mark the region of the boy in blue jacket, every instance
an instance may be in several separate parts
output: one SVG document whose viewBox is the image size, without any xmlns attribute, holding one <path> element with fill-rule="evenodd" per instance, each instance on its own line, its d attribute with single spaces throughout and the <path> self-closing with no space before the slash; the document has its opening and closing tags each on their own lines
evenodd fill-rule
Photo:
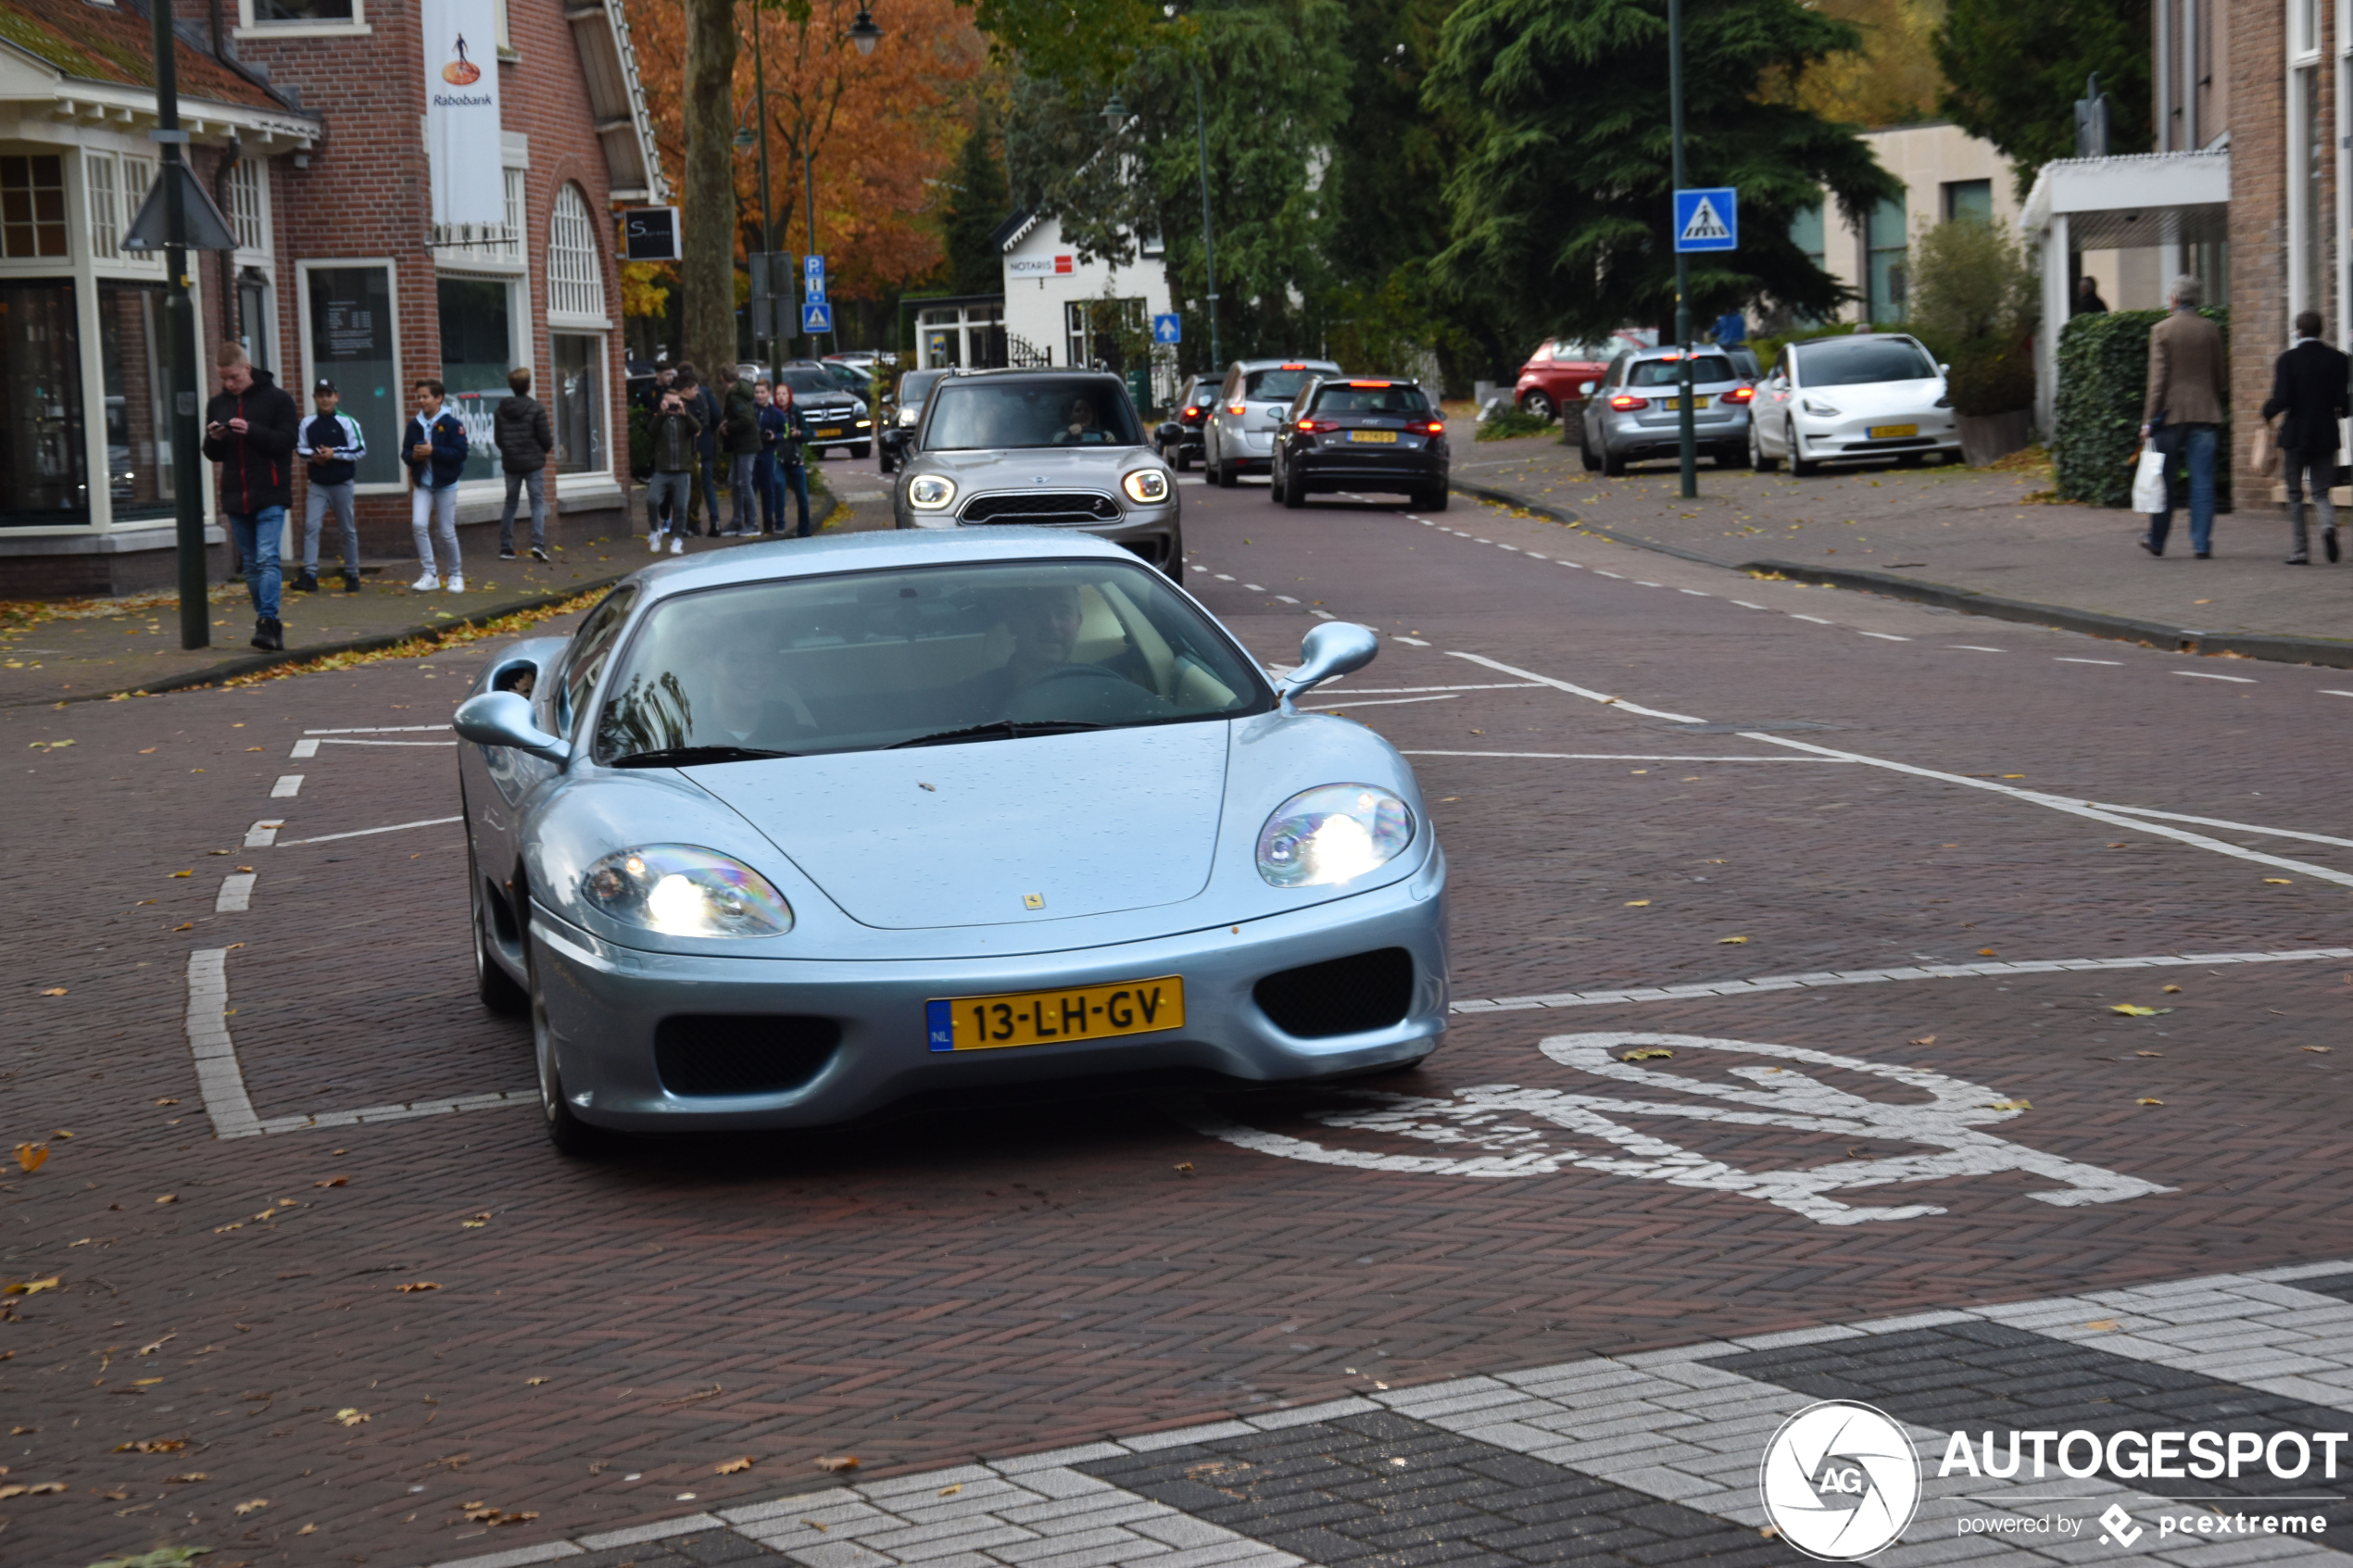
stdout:
<svg viewBox="0 0 2353 1568">
<path fill-rule="evenodd" d="M 444 587 L 444 576 L 437 571 L 434 539 L 437 536 L 448 568 L 446 582 L 447 592 L 463 593 L 464 581 L 455 525 L 458 485 L 471 445 L 462 422 L 446 407 L 444 383 L 429 377 L 414 383 L 418 410 L 406 426 L 401 447 L 412 479 L 412 533 L 423 571 L 411 588 L 425 593 Z"/>
</svg>

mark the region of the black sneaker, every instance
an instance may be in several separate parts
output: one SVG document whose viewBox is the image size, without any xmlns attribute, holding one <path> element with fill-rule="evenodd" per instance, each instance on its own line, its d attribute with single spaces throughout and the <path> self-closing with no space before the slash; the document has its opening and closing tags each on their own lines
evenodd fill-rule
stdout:
<svg viewBox="0 0 2353 1568">
<path fill-rule="evenodd" d="M 2308 553 L 2299 552 L 2286 558 L 2283 564 L 2289 566 L 2306 566 L 2309 564 L 2309 558 Z"/>
<path fill-rule="evenodd" d="M 343 587 L 346 594 L 356 595 L 361 592 L 361 579 L 357 571 L 346 571 L 342 575 Z"/>
<path fill-rule="evenodd" d="M 506 560 L 512 560 L 517 558 L 517 554 L 511 546 L 502 546 L 498 552 L 497 559 Z"/>
<path fill-rule="evenodd" d="M 250 645 L 262 651 L 283 651 L 283 623 L 277 618 L 262 617 L 258 619 L 255 632 Z"/>
<path fill-rule="evenodd" d="M 2322 541 L 2324 554 L 2328 561 L 2333 564 L 2337 563 L 2340 558 L 2339 546 L 2336 530 L 2332 526 L 2322 531 Z"/>
<path fill-rule="evenodd" d="M 320 582 L 311 571 L 306 569 L 300 572 L 286 585 L 288 591 L 308 593 L 320 591 Z"/>
<path fill-rule="evenodd" d="M 531 556 L 535 560 L 544 563 L 551 563 L 551 556 L 544 546 L 533 546 L 530 551 Z"/>
<path fill-rule="evenodd" d="M 2161 557 L 2163 553 L 2162 548 L 2152 542 L 2149 538 L 2145 535 L 2138 540 L 2139 546 L 2153 557 Z"/>
</svg>

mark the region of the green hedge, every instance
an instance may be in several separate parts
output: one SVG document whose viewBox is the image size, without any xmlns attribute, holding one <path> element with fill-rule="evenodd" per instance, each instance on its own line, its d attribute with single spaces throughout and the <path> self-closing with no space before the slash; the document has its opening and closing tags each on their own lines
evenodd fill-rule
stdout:
<svg viewBox="0 0 2353 1568">
<path fill-rule="evenodd" d="M 2166 314 L 2157 309 L 2074 316 L 2061 331 L 2057 350 L 2057 382 L 2055 429 L 2051 444 L 2058 498 L 2121 508 L 2128 508 L 2147 375 L 2149 330 Z M 2228 504 L 2231 447 L 2226 421 L 2217 471 L 2218 504 Z M 2226 307 L 2206 307 L 2199 313 L 2222 328 L 2227 354 L 2229 321 Z"/>
</svg>

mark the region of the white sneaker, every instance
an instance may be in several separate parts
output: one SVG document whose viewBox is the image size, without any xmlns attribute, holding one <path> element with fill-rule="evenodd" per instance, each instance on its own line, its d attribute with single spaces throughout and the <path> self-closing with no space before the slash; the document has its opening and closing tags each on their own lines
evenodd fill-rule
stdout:
<svg viewBox="0 0 2353 1568">
<path fill-rule="evenodd" d="M 465 591 L 465 581 L 462 575 L 453 575 L 447 580 L 446 588 L 447 592 L 460 594 Z"/>
<path fill-rule="evenodd" d="M 657 529 L 649 533 L 648 539 L 648 545 L 649 552 L 657 554 L 661 552 L 663 535 L 662 531 Z"/>
<path fill-rule="evenodd" d="M 670 553 L 673 555 L 683 554 L 683 539 L 673 535 L 670 541 Z"/>
<path fill-rule="evenodd" d="M 441 580 L 434 571 L 429 568 L 411 584 L 412 591 L 422 592 L 437 591 L 441 586 Z"/>
</svg>

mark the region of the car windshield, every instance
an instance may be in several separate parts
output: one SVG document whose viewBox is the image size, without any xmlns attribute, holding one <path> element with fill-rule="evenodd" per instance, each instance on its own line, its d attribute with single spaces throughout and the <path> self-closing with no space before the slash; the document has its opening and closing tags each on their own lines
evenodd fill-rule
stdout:
<svg viewBox="0 0 2353 1568">
<path fill-rule="evenodd" d="M 1796 351 L 1801 382 L 1809 388 L 1932 379 L 1938 374 L 1933 363 L 1919 345 L 1906 339 L 1882 338 L 1805 345 Z"/>
<path fill-rule="evenodd" d="M 1086 558 L 940 566 L 746 583 L 669 598 L 651 608 L 610 679 L 597 726 L 596 759 L 611 766 L 677 765 L 970 741 L 1244 716 L 1271 709 L 1274 696 L 1255 667 L 1160 574 L 1140 563 Z"/>
<path fill-rule="evenodd" d="M 783 368 L 778 373 L 781 383 L 791 390 L 797 397 L 829 395 L 841 390 L 833 378 L 823 370 L 806 367 Z"/>
<path fill-rule="evenodd" d="M 1557 340 L 1550 345 L 1550 358 L 1556 361 L 1587 362 L 1606 362 L 1622 344 L 1616 341 L 1604 342 L 1583 342 L 1572 340 Z"/>
<path fill-rule="evenodd" d="M 919 404 L 925 399 L 932 386 L 945 375 L 945 370 L 919 370 L 908 372 L 901 380 L 898 398 L 902 405 Z"/>
<path fill-rule="evenodd" d="M 1334 384 L 1319 389 L 1314 406 L 1314 412 L 1335 414 L 1418 414 L 1428 412 L 1428 402 L 1419 386 L 1401 384 L 1377 384 L 1371 385 Z"/>
<path fill-rule="evenodd" d="M 1661 358 L 1637 361 L 1631 367 L 1627 384 L 1639 388 L 1680 385 L 1682 367 L 1680 358 Z M 1692 373 L 1695 384 L 1709 384 L 1736 379 L 1730 360 L 1720 355 L 1693 355 L 1692 361 Z"/>
<path fill-rule="evenodd" d="M 1219 383 L 1211 379 L 1203 379 L 1195 383 L 1191 388 L 1187 400 L 1191 406 L 1205 406 L 1214 403 L 1219 394 Z"/>
<path fill-rule="evenodd" d="M 1246 372 L 1243 396 L 1252 400 L 1288 400 L 1295 396 L 1310 378 L 1325 367 L 1295 366 Z"/>
<path fill-rule="evenodd" d="M 963 380 L 940 387 L 929 401 L 931 411 L 922 443 L 926 450 L 972 450 L 1080 445 L 1135 445 L 1143 441 L 1131 407 L 1117 383 L 1100 378 L 1008 381 Z"/>
</svg>

